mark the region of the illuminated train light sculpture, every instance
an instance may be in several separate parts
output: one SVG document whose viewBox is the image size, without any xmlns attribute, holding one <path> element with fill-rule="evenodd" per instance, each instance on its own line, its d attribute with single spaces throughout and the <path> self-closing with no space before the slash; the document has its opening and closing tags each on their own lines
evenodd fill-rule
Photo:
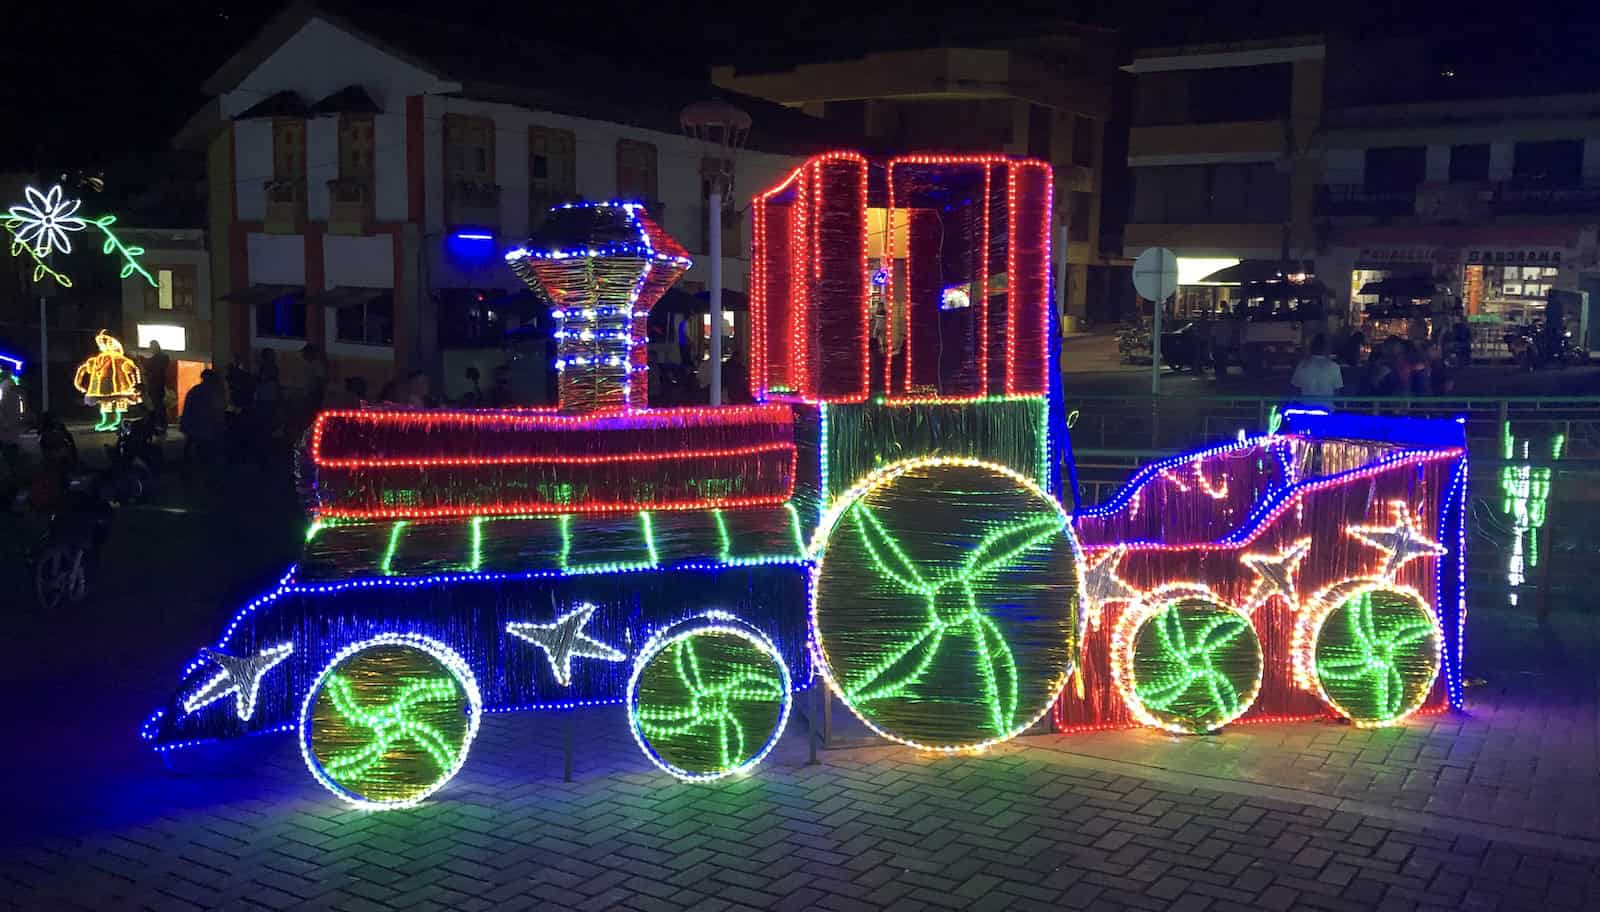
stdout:
<svg viewBox="0 0 1600 912">
<path fill-rule="evenodd" d="M 303 457 L 312 525 L 301 560 L 274 589 L 244 606 L 184 670 L 172 697 L 140 731 L 161 752 L 251 733 L 293 732 L 316 780 L 361 807 L 401 807 L 425 799 L 462 767 L 483 713 L 623 704 L 630 731 L 650 761 L 683 780 L 714 780 L 755 767 L 781 737 L 797 691 L 820 679 L 867 727 L 887 738 L 935 752 L 977 749 L 1051 722 L 1061 732 L 1142 724 L 1195 733 L 1237 721 L 1343 717 L 1364 726 L 1461 705 L 1464 437 L 1458 423 L 1289 412 L 1281 430 L 1149 465 L 1107 504 L 1071 512 L 1061 470 L 1071 470 L 1050 293 L 1051 169 L 1039 162 L 992 156 L 906 156 L 881 162 L 839 152 L 812 158 L 753 202 L 749 406 L 645 408 L 644 322 L 650 306 L 689 264 L 687 254 L 634 203 L 560 206 L 529 245 L 506 255 L 512 270 L 555 302 L 561 407 L 479 412 L 364 409 L 320 414 Z"/>
</svg>

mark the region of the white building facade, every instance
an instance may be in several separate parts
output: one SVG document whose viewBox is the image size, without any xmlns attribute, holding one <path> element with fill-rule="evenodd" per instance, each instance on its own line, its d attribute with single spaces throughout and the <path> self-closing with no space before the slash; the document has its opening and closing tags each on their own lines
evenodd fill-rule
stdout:
<svg viewBox="0 0 1600 912">
<path fill-rule="evenodd" d="M 208 145 L 215 296 L 212 346 L 219 360 L 255 357 L 262 348 L 297 352 L 312 343 L 328 353 L 333 376 L 364 375 L 375 385 L 421 368 L 444 380 L 446 394 L 460 391 L 459 366 L 478 357 L 453 351 L 487 351 L 519 319 L 512 312 L 528 298 L 503 262 L 502 251 L 520 244 L 548 206 L 574 199 L 637 199 L 649 203 L 667 230 L 697 256 L 684 285 L 702 287 L 709 271 L 702 174 L 709 150 L 678 133 L 560 113 L 498 98 L 516 96 L 516 90 L 488 93 L 335 17 L 298 7 L 267 28 L 207 83 L 213 102 L 185 132 Z M 748 276 L 748 198 L 781 179 L 803 156 L 745 150 L 736 155 L 735 214 L 724 220 L 724 287 L 742 293 Z M 282 358 L 286 383 L 295 384 L 300 358 Z"/>
</svg>

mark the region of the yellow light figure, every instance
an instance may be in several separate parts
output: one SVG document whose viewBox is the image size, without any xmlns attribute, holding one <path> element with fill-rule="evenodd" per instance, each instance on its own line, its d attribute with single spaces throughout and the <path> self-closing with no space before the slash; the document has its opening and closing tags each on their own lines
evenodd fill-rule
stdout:
<svg viewBox="0 0 1600 912">
<path fill-rule="evenodd" d="M 125 355 L 121 342 L 102 329 L 94 337 L 99 352 L 79 365 L 73 382 L 77 390 L 85 394 L 85 402 L 98 406 L 101 418 L 94 429 L 98 431 L 111 430 L 119 426 L 127 407 L 141 401 L 139 390 L 141 374 L 137 364 Z"/>
</svg>

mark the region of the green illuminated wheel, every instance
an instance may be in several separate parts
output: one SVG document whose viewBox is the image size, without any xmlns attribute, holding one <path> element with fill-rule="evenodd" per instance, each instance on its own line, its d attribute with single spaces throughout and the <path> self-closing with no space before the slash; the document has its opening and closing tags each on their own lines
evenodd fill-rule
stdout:
<svg viewBox="0 0 1600 912">
<path fill-rule="evenodd" d="M 1036 722 L 1054 701 L 1073 665 L 1079 639 L 1079 558 L 1068 519 L 1055 500 L 1026 478 L 1002 466 L 966 460 L 924 459 L 896 464 L 871 475 L 839 499 L 819 527 L 812 619 L 813 643 L 820 666 L 843 701 L 866 725 L 885 737 L 929 750 L 969 750 L 1014 737 Z"/>
<path fill-rule="evenodd" d="M 463 764 L 481 718 L 482 702 L 475 678 L 462 657 L 437 641 L 417 635 L 386 634 L 348 646 L 331 660 L 316 678 L 303 704 L 299 729 L 302 755 L 315 778 L 332 792 L 355 805 L 378 809 L 411 806 L 423 800 L 455 775 Z"/>
<path fill-rule="evenodd" d="M 1332 606 L 1321 618 L 1311 639 L 1314 674 L 1318 690 L 1328 704 L 1359 726 L 1383 726 L 1397 724 L 1417 710 L 1428 697 L 1439 671 L 1442 640 L 1435 614 L 1418 591 L 1383 581 L 1354 581 L 1334 589 L 1326 603 Z"/>
<path fill-rule="evenodd" d="M 1119 624 L 1114 643 L 1113 678 L 1133 714 L 1144 723 L 1180 733 L 1198 733 L 1216 730 L 1241 716 L 1254 702 L 1262 683 L 1263 655 L 1260 641 L 1249 617 L 1200 587 L 1179 587 L 1153 593 L 1143 608 L 1128 612 Z"/>
<path fill-rule="evenodd" d="M 629 722 L 633 735 L 646 756 L 660 768 L 686 781 L 712 781 L 747 770 L 759 763 L 777 742 L 784 729 L 792 701 L 790 671 L 771 642 L 756 629 L 730 615 L 711 611 L 671 626 L 646 643 L 636 660 L 628 691 Z"/>
</svg>

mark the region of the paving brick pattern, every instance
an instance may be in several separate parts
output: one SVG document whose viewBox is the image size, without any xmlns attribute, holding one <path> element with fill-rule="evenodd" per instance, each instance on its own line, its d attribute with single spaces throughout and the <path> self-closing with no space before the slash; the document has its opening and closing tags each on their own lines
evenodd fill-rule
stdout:
<svg viewBox="0 0 1600 912">
<path fill-rule="evenodd" d="M 1084 756 L 1168 770 L 1181 770 L 1309 792 L 1364 803 L 1558 835 L 1600 840 L 1600 721 L 1592 680 L 1511 679 L 1469 691 L 1469 711 L 1417 717 L 1399 728 L 1362 729 L 1340 724 L 1238 725 L 1215 737 L 1179 738 L 1148 730 L 1083 734 L 1051 741 L 1050 747 Z"/>
<path fill-rule="evenodd" d="M 310 779 L 289 739 L 254 739 L 235 747 L 219 768 L 204 756 L 184 761 L 173 774 L 150 773 L 139 811 L 95 822 L 73 835 L 34 840 L 0 855 L 0 904 L 32 909 L 212 908 L 449 909 L 913 909 L 1581 909 L 1600 896 L 1600 854 L 1564 853 L 1410 821 L 1398 822 L 1251 794 L 1249 783 L 1203 788 L 1129 776 L 1050 749 L 1077 739 L 1039 736 L 977 756 L 925 756 L 899 746 L 824 752 L 820 765 L 807 766 L 802 724 L 752 777 L 712 786 L 678 784 L 646 763 L 628 739 L 619 709 L 556 716 L 490 715 L 463 773 L 424 807 L 405 812 L 369 813 L 345 809 Z M 561 727 L 569 722 L 581 733 L 575 783 L 561 782 Z M 1306 735 L 1313 743 L 1335 729 L 1320 725 Z"/>
</svg>

